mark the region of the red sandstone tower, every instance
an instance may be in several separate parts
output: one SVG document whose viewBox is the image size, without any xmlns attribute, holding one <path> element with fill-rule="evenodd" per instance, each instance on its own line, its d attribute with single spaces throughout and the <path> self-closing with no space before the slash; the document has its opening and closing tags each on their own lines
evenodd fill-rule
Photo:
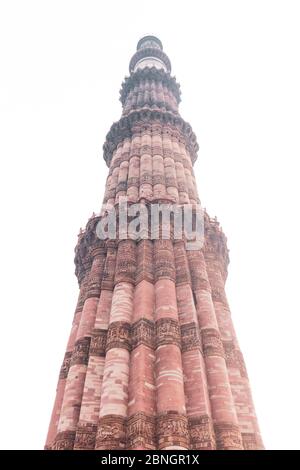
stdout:
<svg viewBox="0 0 300 470">
<path fill-rule="evenodd" d="M 205 239 L 201 249 L 188 250 L 185 239 L 153 237 L 99 239 L 96 232 L 97 224 L 105 212 L 104 208 L 99 216 L 93 216 L 80 234 L 75 251 L 75 261 L 80 290 L 71 331 L 59 377 L 56 397 L 45 448 L 54 449 L 263 449 L 244 361 L 235 333 L 224 289 L 227 274 L 228 254 L 225 237 L 215 219 L 204 214 Z M 180 96 L 179 86 L 170 74 L 171 65 L 159 39 L 147 35 L 139 41 L 136 52 L 130 62 L 130 76 L 125 79 L 120 92 L 123 111 L 121 119 L 112 125 L 104 145 L 104 158 L 109 168 L 103 208 L 107 202 L 118 210 L 120 198 L 126 196 L 129 204 L 140 203 L 148 207 L 158 203 L 175 203 L 180 206 L 200 204 L 193 169 L 197 154 L 198 146 L 190 125 L 183 120 L 178 111 Z"/>
</svg>

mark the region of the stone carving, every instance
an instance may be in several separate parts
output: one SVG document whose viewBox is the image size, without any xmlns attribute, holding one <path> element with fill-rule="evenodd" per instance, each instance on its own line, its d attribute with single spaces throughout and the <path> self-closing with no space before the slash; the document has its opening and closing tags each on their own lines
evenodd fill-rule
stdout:
<svg viewBox="0 0 300 470">
<path fill-rule="evenodd" d="M 64 432 L 59 432 L 56 437 L 52 447 L 52 450 L 73 450 L 74 443 L 75 437 L 75 431 L 62 431 Z"/>
<path fill-rule="evenodd" d="M 190 417 L 188 420 L 190 439 L 190 449 L 199 450 L 215 450 L 216 444 L 213 426 L 211 418 L 207 415 L 201 415 L 203 416 Z"/>
<path fill-rule="evenodd" d="M 65 354 L 64 358 L 63 363 L 60 370 L 59 379 L 65 379 L 67 378 L 71 360 L 72 354 L 72 352 L 71 351 L 67 351 Z"/>
<path fill-rule="evenodd" d="M 137 257 L 136 280 L 136 284 L 143 280 L 146 280 L 152 283 L 154 279 L 153 272 L 153 244 L 151 240 L 140 240 L 137 245 Z"/>
<path fill-rule="evenodd" d="M 107 330 L 103 329 L 94 329 L 92 334 L 90 348 L 90 355 L 93 356 L 98 356 L 103 357 L 105 356 L 106 348 L 107 334 Z"/>
<path fill-rule="evenodd" d="M 195 349 L 201 349 L 201 342 L 199 333 L 198 326 L 196 323 L 192 322 L 187 324 L 181 325 L 181 337 L 182 353 Z"/>
<path fill-rule="evenodd" d="M 80 312 L 82 311 L 86 297 L 88 281 L 88 276 L 86 275 L 80 282 L 80 290 L 78 299 L 75 313 Z"/>
<path fill-rule="evenodd" d="M 236 355 L 236 359 L 241 375 L 241 377 L 248 378 L 247 370 L 246 367 L 242 353 L 240 350 L 236 350 L 235 355 Z"/>
<path fill-rule="evenodd" d="M 234 368 L 236 367 L 235 354 L 235 346 L 233 341 L 231 340 L 223 340 L 223 346 L 225 354 L 225 358 L 227 367 Z"/>
<path fill-rule="evenodd" d="M 209 217 L 207 213 L 205 213 L 205 240 L 204 251 L 205 257 L 209 264 L 217 262 L 219 268 L 220 268 L 223 279 L 225 281 L 227 277 L 227 269 L 229 261 L 229 252 L 227 246 L 227 240 L 217 220 Z M 226 303 L 226 298 L 224 300 Z"/>
<path fill-rule="evenodd" d="M 182 240 L 176 240 L 174 246 L 174 254 L 176 270 L 176 285 L 185 284 L 191 284 L 191 280 L 189 268 L 186 255 L 184 243 Z"/>
<path fill-rule="evenodd" d="M 151 184 L 152 186 L 152 173 L 148 173 L 144 172 L 146 173 L 141 174 L 140 178 L 140 182 L 141 186 L 143 184 Z"/>
<path fill-rule="evenodd" d="M 101 255 L 96 257 L 93 262 L 89 277 L 86 298 L 94 297 L 98 297 L 99 299 L 101 288 L 102 277 L 104 265 L 104 253 L 101 253 Z"/>
<path fill-rule="evenodd" d="M 98 252 L 103 252 L 104 257 L 104 246 L 102 241 L 97 238 L 96 233 L 96 226 L 100 219 L 100 216 L 94 214 L 89 220 L 87 224 L 85 229 L 81 231 L 78 237 L 78 242 L 75 248 L 75 257 L 74 261 L 76 266 L 75 273 L 78 279 L 80 285 L 87 276 L 91 268 L 94 254 Z"/>
<path fill-rule="evenodd" d="M 181 94 L 180 89 L 180 85 L 176 81 L 174 77 L 171 77 L 169 73 L 167 73 L 161 69 L 159 70 L 154 67 L 146 67 L 137 71 L 129 77 L 126 77 L 124 82 L 122 83 L 122 87 L 120 91 L 120 102 L 124 105 L 129 92 L 138 84 L 142 82 L 146 79 L 153 81 L 156 83 L 161 83 L 167 86 L 167 87 L 172 93 L 175 97 L 178 104 L 180 101 L 180 96 Z"/>
<path fill-rule="evenodd" d="M 218 450 L 242 450 L 243 448 L 241 434 L 238 426 L 232 423 L 227 423 L 219 423 L 214 426 L 215 430 L 217 447 Z"/>
<path fill-rule="evenodd" d="M 155 324 L 156 330 L 156 348 L 162 345 L 169 344 L 175 344 L 179 347 L 181 347 L 181 340 L 180 329 L 178 321 L 168 318 L 162 318 L 157 320 Z"/>
<path fill-rule="evenodd" d="M 188 250 L 186 253 L 188 260 L 191 278 L 193 291 L 205 290 L 210 291 L 210 285 L 207 276 L 205 263 L 204 258 L 202 252 L 195 250 Z"/>
<path fill-rule="evenodd" d="M 165 183 L 165 179 L 164 175 L 157 174 L 153 174 L 152 179 L 152 181 L 153 185 L 160 184 L 164 185 Z M 158 154 L 160 153 L 156 152 L 154 153 Z"/>
<path fill-rule="evenodd" d="M 131 333 L 132 349 L 137 348 L 141 343 L 145 345 L 152 349 L 156 348 L 155 347 L 155 326 L 154 322 L 144 318 L 141 319 L 134 323 L 131 328 Z"/>
<path fill-rule="evenodd" d="M 162 449 L 168 446 L 180 446 L 188 449 L 189 445 L 189 438 L 188 425 L 186 416 L 172 411 L 170 411 L 165 414 L 160 415 L 157 417 L 156 430 L 158 442 L 158 449 Z"/>
<path fill-rule="evenodd" d="M 126 191 L 127 189 L 127 181 L 122 181 L 120 182 L 119 182 L 117 186 L 116 193 L 120 192 L 121 191 Z"/>
<path fill-rule="evenodd" d="M 91 338 L 89 337 L 84 337 L 84 338 L 77 340 L 73 351 L 71 360 L 70 367 L 76 364 L 82 364 L 86 365 L 88 364 L 89 352 L 90 342 Z"/>
<path fill-rule="evenodd" d="M 142 144 L 141 147 L 141 155 L 146 154 L 151 155 L 151 145 L 147 144 Z"/>
<path fill-rule="evenodd" d="M 185 183 L 186 182 L 181 181 L 177 181 L 177 185 L 179 193 L 180 192 L 187 192 L 187 188 L 188 189 Z"/>
<path fill-rule="evenodd" d="M 168 240 L 159 239 L 154 241 L 154 269 L 155 281 L 163 278 L 167 278 L 175 281 L 176 275 L 174 257 L 172 241 Z"/>
<path fill-rule="evenodd" d="M 130 177 L 128 178 L 128 182 L 127 184 L 128 188 L 131 187 L 136 187 L 138 188 L 140 184 L 140 180 L 139 177 Z"/>
<path fill-rule="evenodd" d="M 140 144 L 135 144 L 133 140 L 132 141 L 132 146 L 130 150 L 129 160 L 130 159 L 133 157 L 135 157 L 139 158 L 140 156 Z M 133 135 L 132 139 L 133 139 L 137 136 L 140 137 L 140 128 L 138 128 L 135 136 L 135 131 L 133 127 Z M 138 161 L 139 163 L 139 160 Z"/>
<path fill-rule="evenodd" d="M 130 332 L 131 328 L 129 323 L 121 321 L 110 323 L 107 335 L 106 352 L 112 348 L 124 348 L 130 351 L 131 349 Z"/>
<path fill-rule="evenodd" d="M 115 284 L 122 282 L 128 282 L 135 283 L 136 259 L 136 246 L 134 240 L 121 240 L 118 246 L 118 249 L 116 265 L 115 280 L 114 279 Z"/>
<path fill-rule="evenodd" d="M 224 340 L 223 343 L 223 348 L 224 346 L 226 364 L 228 368 L 234 368 L 239 369 L 242 378 L 248 378 L 246 367 L 243 356 L 240 350 L 235 348 L 234 342 L 232 341 Z"/>
<path fill-rule="evenodd" d="M 211 293 L 212 297 L 212 300 L 216 302 L 226 303 L 226 299 L 225 294 L 223 289 L 213 288 Z"/>
<path fill-rule="evenodd" d="M 166 176 L 165 179 L 167 188 L 168 187 L 177 187 L 177 185 L 176 178 L 171 176 Z"/>
<path fill-rule="evenodd" d="M 212 328 L 201 329 L 201 333 L 203 349 L 204 356 L 219 356 L 224 357 L 224 351 L 222 342 L 220 336 L 220 334 L 216 329 Z"/>
<path fill-rule="evenodd" d="M 98 298 L 100 297 L 101 287 L 102 275 L 101 277 L 99 273 L 99 277 L 97 279 L 91 280 L 91 283 L 87 291 L 86 298 L 89 298 L 94 297 Z"/>
<path fill-rule="evenodd" d="M 96 444 L 95 448 L 98 450 L 105 450 L 124 449 L 126 443 L 125 422 L 125 418 L 121 416 L 115 415 L 107 415 L 100 418 L 96 438 Z"/>
<path fill-rule="evenodd" d="M 140 412 L 135 414 L 128 418 L 127 423 L 126 441 L 127 443 L 126 448 L 133 449 L 139 447 L 143 447 L 149 449 L 156 449 L 155 434 L 155 417 L 147 415 L 143 412 Z"/>
<path fill-rule="evenodd" d="M 114 199 L 116 194 L 116 190 L 115 188 L 113 189 L 108 189 L 106 192 L 106 198 L 107 200 L 112 199 Z"/>
<path fill-rule="evenodd" d="M 109 167 L 113 154 L 119 143 L 126 139 L 131 139 L 133 135 L 133 125 L 136 125 L 137 121 L 145 122 L 146 121 L 151 124 L 154 120 L 158 120 L 163 124 L 167 124 L 175 128 L 173 130 L 179 130 L 182 134 L 187 151 L 190 155 L 192 162 L 195 162 L 197 158 L 197 152 L 199 148 L 196 137 L 189 124 L 183 120 L 180 116 L 172 113 L 161 110 L 144 109 L 136 109 L 128 115 L 122 117 L 118 122 L 114 123 L 106 137 L 106 141 L 103 147 L 104 159 Z"/>
<path fill-rule="evenodd" d="M 74 445 L 74 449 L 83 450 L 93 450 L 95 447 L 96 436 L 97 430 L 97 425 L 88 423 L 79 423 L 77 427 L 76 435 Z"/>
<path fill-rule="evenodd" d="M 255 433 L 242 433 L 242 438 L 244 450 L 257 450 L 259 447 L 259 445 L 258 445 Z"/>
<path fill-rule="evenodd" d="M 166 147 L 164 147 L 163 150 L 163 154 L 164 158 L 172 158 L 172 150 L 170 148 Z M 167 171 L 166 169 L 165 167 L 165 171 Z M 168 132 L 165 133 L 168 134 Z M 167 180 L 167 175 L 166 178 Z"/>
<path fill-rule="evenodd" d="M 115 273 L 116 257 L 116 250 L 114 246 L 108 248 L 107 256 L 106 258 L 105 265 L 102 277 L 102 280 L 101 289 L 105 290 L 109 290 L 112 291 L 114 287 L 114 277 Z"/>
</svg>

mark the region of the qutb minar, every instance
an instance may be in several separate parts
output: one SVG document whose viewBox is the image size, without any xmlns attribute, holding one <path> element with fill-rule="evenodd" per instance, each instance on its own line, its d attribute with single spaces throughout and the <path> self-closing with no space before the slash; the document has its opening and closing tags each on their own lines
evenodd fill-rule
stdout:
<svg viewBox="0 0 300 470">
<path fill-rule="evenodd" d="M 171 73 L 171 64 L 159 39 L 153 36 L 145 36 L 138 42 L 137 49 L 130 62 L 130 74 L 123 82 L 120 93 L 123 110 L 120 120 L 112 125 L 104 145 L 104 158 L 109 169 L 101 215 L 93 215 L 79 235 L 75 253 L 76 272 L 80 290 L 71 330 L 58 382 L 56 396 L 45 448 L 61 450 L 76 449 L 118 450 L 150 449 L 238 450 L 263 448 L 244 360 L 238 343 L 224 289 L 229 259 L 226 238 L 217 221 L 203 211 L 204 238 L 201 245 L 189 249 L 186 237 L 175 237 L 172 229 L 169 237 L 162 237 L 163 223 L 159 218 L 158 231 L 148 231 L 139 237 L 110 236 L 106 239 L 99 237 L 97 227 L 107 214 L 107 207 L 114 208 L 119 225 L 120 200 L 126 198 L 129 207 L 137 202 L 149 210 L 156 204 L 200 207 L 193 167 L 197 157 L 198 145 L 191 126 L 179 115 L 180 87 Z"/>
</svg>

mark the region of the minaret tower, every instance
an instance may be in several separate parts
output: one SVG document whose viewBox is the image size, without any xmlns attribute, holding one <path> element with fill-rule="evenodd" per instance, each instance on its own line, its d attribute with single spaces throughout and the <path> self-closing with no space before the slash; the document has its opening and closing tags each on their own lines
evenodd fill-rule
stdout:
<svg viewBox="0 0 300 470">
<path fill-rule="evenodd" d="M 137 239 L 120 237 L 98 238 L 97 226 L 107 213 L 106 207 L 113 207 L 118 215 L 121 200 L 126 198 L 129 204 L 140 203 L 148 209 L 157 204 L 191 205 L 195 207 L 200 205 L 193 168 L 197 157 L 198 145 L 191 126 L 179 115 L 180 87 L 171 73 L 171 64 L 159 38 L 147 35 L 139 41 L 129 67 L 130 74 L 123 82 L 120 93 L 123 110 L 120 120 L 112 125 L 103 148 L 105 161 L 109 169 L 101 214 L 92 216 L 79 236 L 75 252 L 76 273 L 79 284 L 79 294 L 70 335 L 59 377 L 56 396 L 46 443 L 46 449 L 200 449 L 263 449 L 246 370 L 235 332 L 224 288 L 229 260 L 226 239 L 217 221 L 204 213 L 204 242 L 199 249 L 188 249 L 185 238 L 155 236 L 151 233 Z"/>
</svg>

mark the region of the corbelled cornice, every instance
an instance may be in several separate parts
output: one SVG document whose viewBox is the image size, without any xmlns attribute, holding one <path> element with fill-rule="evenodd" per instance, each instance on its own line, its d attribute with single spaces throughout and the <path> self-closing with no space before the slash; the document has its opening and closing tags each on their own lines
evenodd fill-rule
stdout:
<svg viewBox="0 0 300 470">
<path fill-rule="evenodd" d="M 142 81 L 147 80 L 151 81 L 160 82 L 168 88 L 172 92 L 175 97 L 178 104 L 181 100 L 181 94 L 180 85 L 176 81 L 175 77 L 172 77 L 169 72 L 166 72 L 162 69 L 158 69 L 155 67 L 146 67 L 143 69 L 139 69 L 134 73 L 132 73 L 129 77 L 125 77 L 125 79 L 121 86 L 120 95 L 120 100 L 123 106 L 125 104 L 126 98 L 131 89 L 136 85 Z"/>
<path fill-rule="evenodd" d="M 161 49 L 155 48 L 150 48 L 146 47 L 148 48 L 144 48 L 137 50 L 137 51 L 133 56 L 131 59 L 129 66 L 129 71 L 133 73 L 135 65 L 142 59 L 146 57 L 156 57 L 162 61 L 165 65 L 169 73 L 171 70 L 171 63 L 167 55 Z"/>
<path fill-rule="evenodd" d="M 123 117 L 117 122 L 113 124 L 106 137 L 106 140 L 103 146 L 104 155 L 104 159 L 109 167 L 114 150 L 117 148 L 118 144 L 126 138 L 131 138 L 133 135 L 133 127 L 139 122 L 153 124 L 158 121 L 163 125 L 165 124 L 173 126 L 180 131 L 185 139 L 186 148 L 188 149 L 193 164 L 197 158 L 197 152 L 199 148 L 196 137 L 189 123 L 185 122 L 181 117 L 170 112 L 165 112 L 143 108 L 144 109 L 133 111 L 128 115 Z"/>
</svg>

